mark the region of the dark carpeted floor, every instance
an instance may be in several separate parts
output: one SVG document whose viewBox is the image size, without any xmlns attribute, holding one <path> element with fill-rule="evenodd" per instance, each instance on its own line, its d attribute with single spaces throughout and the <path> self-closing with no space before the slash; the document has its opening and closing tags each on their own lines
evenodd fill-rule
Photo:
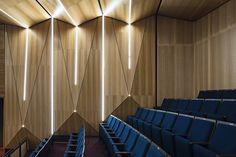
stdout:
<svg viewBox="0 0 236 157">
<path fill-rule="evenodd" d="M 55 142 L 52 147 L 49 155 L 47 156 L 52 157 L 63 157 L 64 156 L 64 152 L 66 148 L 66 145 L 68 144 L 64 143 Z"/>
<path fill-rule="evenodd" d="M 86 142 L 85 157 L 109 157 L 109 156 L 106 150 L 105 146 L 101 140 L 100 141 L 99 137 L 86 137 Z"/>
</svg>

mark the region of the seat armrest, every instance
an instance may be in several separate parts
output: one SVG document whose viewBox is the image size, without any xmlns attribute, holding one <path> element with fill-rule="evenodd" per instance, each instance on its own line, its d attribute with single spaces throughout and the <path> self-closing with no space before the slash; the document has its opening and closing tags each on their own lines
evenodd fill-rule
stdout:
<svg viewBox="0 0 236 157">
<path fill-rule="evenodd" d="M 191 145 L 195 144 L 204 145 L 205 146 L 209 144 L 208 142 L 190 142 Z"/>
<path fill-rule="evenodd" d="M 76 151 L 65 151 L 65 153 L 74 154 L 76 154 Z"/>
<path fill-rule="evenodd" d="M 115 154 L 118 154 L 122 156 L 123 157 L 131 157 L 131 152 L 123 151 L 119 151 L 121 152 L 115 152 Z"/>
</svg>

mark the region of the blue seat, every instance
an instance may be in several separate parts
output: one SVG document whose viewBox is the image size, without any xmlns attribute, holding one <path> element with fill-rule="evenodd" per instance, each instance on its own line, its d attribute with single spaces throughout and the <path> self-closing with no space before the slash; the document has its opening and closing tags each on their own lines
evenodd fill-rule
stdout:
<svg viewBox="0 0 236 157">
<path fill-rule="evenodd" d="M 162 144 L 161 131 L 164 130 L 171 130 L 173 127 L 177 117 L 177 114 L 175 113 L 167 112 L 165 115 L 163 120 L 160 126 L 152 125 L 152 135 L 151 137 L 152 141 L 153 141 L 159 146 L 163 145 Z"/>
<path fill-rule="evenodd" d="M 132 129 L 131 129 L 128 136 L 126 142 L 124 143 L 120 143 L 122 144 L 116 143 L 114 144 L 112 149 L 113 155 L 114 156 L 116 156 L 120 154 L 117 152 L 122 152 L 127 151 L 125 152 L 130 152 L 132 151 L 139 136 L 139 133 L 136 131 Z"/>
<path fill-rule="evenodd" d="M 197 116 L 201 117 L 205 117 L 209 114 L 214 114 L 217 110 L 218 107 L 221 101 L 220 100 L 208 99 L 209 100 L 205 100 L 203 105 L 202 106 L 202 107 L 199 112 L 194 112 L 191 114 Z"/>
<path fill-rule="evenodd" d="M 176 152 L 175 156 L 178 157 L 192 157 L 193 155 L 193 144 L 200 143 L 204 143 L 208 142 L 209 139 L 211 134 L 214 127 L 215 122 L 212 120 L 196 118 L 197 119 L 194 119 L 190 129 L 186 137 L 179 136 L 175 136 L 175 147 Z"/>
<path fill-rule="evenodd" d="M 187 99 L 179 99 L 178 102 L 177 109 L 172 111 L 176 112 L 183 112 L 187 107 L 189 103 L 189 100 Z"/>
<path fill-rule="evenodd" d="M 160 126 L 162 121 L 165 114 L 165 112 L 158 110 L 154 112 L 154 117 L 151 122 L 144 122 L 143 125 L 143 131 L 144 135 L 148 137 L 149 138 L 151 138 L 152 127 L 151 127 L 152 125 L 159 126 Z"/>
<path fill-rule="evenodd" d="M 236 89 L 232 90 L 222 90 L 222 94 L 221 99 L 236 99 Z"/>
<path fill-rule="evenodd" d="M 153 119 L 155 114 L 155 110 L 150 110 L 148 113 L 147 117 L 143 120 L 139 119 L 137 121 L 138 126 L 137 124 L 138 127 L 136 129 L 140 131 L 141 133 L 145 133 L 144 132 L 143 124 L 144 122 L 151 123 Z"/>
<path fill-rule="evenodd" d="M 175 143 L 174 138 L 176 135 L 179 136 L 186 136 L 193 120 L 193 117 L 191 116 L 183 115 L 179 115 L 177 118 L 177 119 L 172 130 L 171 131 L 167 130 L 163 130 L 162 133 L 162 147 L 166 152 L 172 156 L 176 155 L 175 154 Z"/>
<path fill-rule="evenodd" d="M 165 98 L 165 100 L 164 98 L 160 109 L 164 110 L 168 110 L 169 109 L 171 102 L 172 104 L 173 99 L 167 98 Z"/>
<path fill-rule="evenodd" d="M 161 150 L 160 149 L 155 143 L 151 143 L 151 144 L 145 156 L 143 157 L 166 157 L 166 153 Z"/>
<path fill-rule="evenodd" d="M 181 113 L 190 114 L 194 113 L 199 112 L 199 111 L 201 108 L 204 101 L 203 99 L 193 99 L 195 100 L 191 100 L 190 99 L 189 104 L 186 109 L 186 110 Z"/>
<path fill-rule="evenodd" d="M 142 111 L 141 116 L 138 118 L 134 118 L 136 117 L 132 118 L 132 126 L 137 129 L 138 129 L 138 120 L 145 120 L 150 111 L 150 110 L 143 108 Z"/>
<path fill-rule="evenodd" d="M 205 93 L 205 99 L 220 99 L 221 97 L 221 91 L 217 90 L 207 90 Z"/>
<path fill-rule="evenodd" d="M 236 123 L 236 101 L 234 100 L 224 100 L 219 106 L 216 112 L 217 113 L 212 114 L 208 114 L 208 118 L 211 118 L 219 120 L 227 121 Z"/>
<path fill-rule="evenodd" d="M 198 95 L 197 98 L 204 99 L 206 98 L 206 94 L 205 96 L 206 91 L 201 90 L 201 92 L 200 90 Z"/>
<path fill-rule="evenodd" d="M 232 125 L 219 123 L 216 128 L 212 136 L 208 145 L 203 145 L 205 146 L 199 145 L 194 145 L 193 150 L 194 157 L 203 157 L 230 156 L 236 156 L 236 128 L 235 124 L 233 127 Z"/>
<path fill-rule="evenodd" d="M 151 141 L 142 135 L 140 135 L 137 140 L 133 149 L 131 152 L 116 152 L 116 156 L 121 157 L 125 154 L 130 154 L 131 157 L 143 157 L 146 153 L 151 143 Z"/>
<path fill-rule="evenodd" d="M 170 102 L 169 106 L 167 110 L 170 111 L 176 111 L 178 107 L 178 99 L 172 99 Z"/>
<path fill-rule="evenodd" d="M 136 111 L 135 115 L 129 115 L 127 119 L 127 123 L 131 125 L 132 125 L 132 119 L 135 118 L 140 118 L 142 113 L 143 109 L 139 107 Z"/>
</svg>

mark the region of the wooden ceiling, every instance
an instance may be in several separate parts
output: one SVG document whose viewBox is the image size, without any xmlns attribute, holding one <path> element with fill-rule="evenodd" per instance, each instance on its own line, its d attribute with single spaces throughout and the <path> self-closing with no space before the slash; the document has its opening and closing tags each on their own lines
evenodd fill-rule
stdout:
<svg viewBox="0 0 236 157">
<path fill-rule="evenodd" d="M 0 23 L 4 23 L 22 26 L 23 27 L 29 27 L 40 22 L 49 19 L 51 15 L 60 20 L 70 23 L 74 25 L 78 25 L 102 15 L 101 8 L 107 14 L 104 16 L 108 16 L 129 23 L 129 0 L 0 0 Z M 155 14 L 159 7 L 159 14 L 161 15 L 184 19 L 189 20 L 195 20 L 205 15 L 210 11 L 216 8 L 229 0 L 132 0 L 130 20 L 131 23 L 151 15 Z M 6 14 L 10 15 L 11 17 L 7 16 Z M 99 4 L 100 1 L 101 7 Z"/>
<path fill-rule="evenodd" d="M 161 15 L 173 17 L 183 19 L 194 21 L 200 18 L 216 8 L 229 1 L 230 0 L 162 0 L 162 2 L 159 10 L 159 14 Z"/>
</svg>

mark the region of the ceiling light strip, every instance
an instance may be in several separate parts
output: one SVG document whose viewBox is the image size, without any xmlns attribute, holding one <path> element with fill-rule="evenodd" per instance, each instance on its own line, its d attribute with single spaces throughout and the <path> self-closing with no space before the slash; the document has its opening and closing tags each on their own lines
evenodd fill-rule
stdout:
<svg viewBox="0 0 236 157">
<path fill-rule="evenodd" d="M 58 0 L 59 3 L 63 8 L 66 13 L 70 19 L 74 26 L 77 26 L 76 22 L 74 20 L 65 7 L 61 1 L 62 0 Z"/>
<path fill-rule="evenodd" d="M 128 69 L 130 70 L 132 68 L 131 61 L 131 12 L 132 0 L 129 0 L 129 17 L 128 21 L 129 19 L 128 26 Z"/>
<path fill-rule="evenodd" d="M 15 18 L 3 10 L 1 8 L 0 11 L 9 17 L 21 26 L 25 28 L 27 28 L 29 27 L 23 24 Z"/>
</svg>

